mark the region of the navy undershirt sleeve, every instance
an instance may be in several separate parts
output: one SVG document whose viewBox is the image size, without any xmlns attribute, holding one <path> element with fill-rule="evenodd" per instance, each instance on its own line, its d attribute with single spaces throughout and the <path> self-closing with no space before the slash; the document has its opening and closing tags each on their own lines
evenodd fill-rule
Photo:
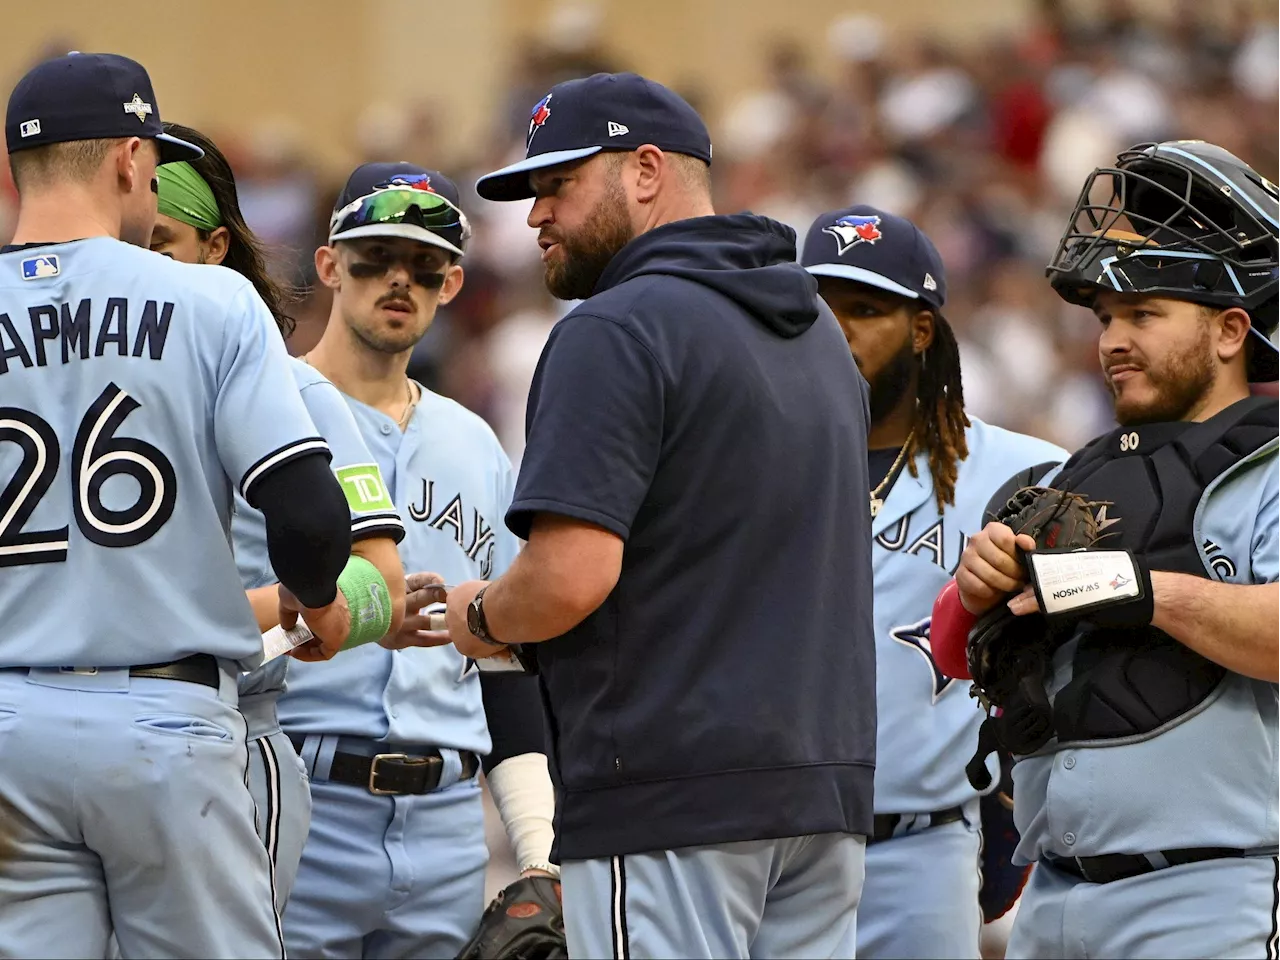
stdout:
<svg viewBox="0 0 1280 960">
<path fill-rule="evenodd" d="M 506 759 L 529 753 L 547 753 L 544 710 L 536 677 L 517 673 L 500 673 L 480 671 L 479 676 L 485 715 L 492 742 L 491 752 L 481 760 L 484 771 L 488 773 Z"/>
</svg>

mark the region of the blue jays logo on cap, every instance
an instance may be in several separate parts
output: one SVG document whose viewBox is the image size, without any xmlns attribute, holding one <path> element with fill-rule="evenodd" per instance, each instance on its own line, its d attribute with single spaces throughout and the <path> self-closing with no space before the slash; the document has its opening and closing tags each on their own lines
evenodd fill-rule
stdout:
<svg viewBox="0 0 1280 960">
<path fill-rule="evenodd" d="M 45 254 L 26 258 L 21 261 L 21 274 L 23 280 L 34 280 L 55 277 L 60 274 L 60 264 L 58 254 Z"/>
<path fill-rule="evenodd" d="M 374 189 L 378 190 L 399 187 L 407 187 L 428 192 L 435 192 L 431 186 L 431 179 L 429 174 L 410 174 L 406 175 L 397 175 L 375 184 Z"/>
<path fill-rule="evenodd" d="M 544 125 L 551 115 L 549 103 L 553 95 L 549 94 L 540 101 L 535 106 L 531 112 L 527 141 L 527 148 L 531 144 L 535 134 Z"/>
<path fill-rule="evenodd" d="M 865 204 L 860 204 L 822 213 L 810 224 L 801 253 L 801 264 L 811 274 L 863 284 L 911 299 L 919 299 L 939 311 L 945 303 L 945 270 L 939 253 L 927 236 L 910 220 Z M 836 240 L 834 249 L 826 237 Z"/>
<path fill-rule="evenodd" d="M 854 246 L 863 242 L 873 244 L 883 236 L 879 226 L 882 219 L 878 216 L 856 215 L 847 215 L 839 218 L 832 224 L 824 228 L 824 232 L 836 238 L 838 248 L 837 255 L 841 255 Z"/>
</svg>

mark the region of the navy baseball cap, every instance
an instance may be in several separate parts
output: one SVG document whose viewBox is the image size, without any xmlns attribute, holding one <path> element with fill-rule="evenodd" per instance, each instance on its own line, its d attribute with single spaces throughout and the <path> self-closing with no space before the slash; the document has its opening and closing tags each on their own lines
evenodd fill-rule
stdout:
<svg viewBox="0 0 1280 960">
<path fill-rule="evenodd" d="M 591 156 L 602 151 L 632 151 L 648 143 L 662 150 L 696 157 L 709 164 L 712 156 L 711 138 L 700 116 L 686 101 L 665 86 L 632 73 L 604 74 L 559 83 L 531 110 L 525 159 L 481 178 L 475 188 L 482 198 L 499 201 L 529 199 L 535 195 L 529 184 L 529 172 Z"/>
<path fill-rule="evenodd" d="M 855 281 L 909 298 L 921 300 L 940 311 L 945 301 L 945 270 L 937 249 L 924 233 L 910 221 L 866 205 L 857 205 L 818 216 L 807 233 L 800 264 L 813 275 Z"/>
<path fill-rule="evenodd" d="M 405 162 L 371 162 L 359 166 L 349 177 L 336 203 L 330 223 L 329 242 L 379 236 L 407 238 L 442 248 L 458 256 L 462 256 L 472 231 L 469 222 L 462 210 L 457 186 L 444 174 Z"/>
<path fill-rule="evenodd" d="M 160 164 L 203 157 L 203 149 L 164 132 L 154 91 L 147 71 L 137 62 L 121 55 L 73 53 L 39 63 L 18 82 L 8 100 L 5 129 L 8 153 L 69 141 L 138 137 L 156 141 Z"/>
</svg>

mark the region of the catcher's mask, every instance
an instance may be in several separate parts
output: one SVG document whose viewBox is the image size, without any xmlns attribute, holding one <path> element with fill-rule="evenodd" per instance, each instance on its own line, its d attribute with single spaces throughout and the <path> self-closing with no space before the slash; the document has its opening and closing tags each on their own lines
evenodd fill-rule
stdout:
<svg viewBox="0 0 1280 960">
<path fill-rule="evenodd" d="M 1249 313 L 1256 338 L 1250 355 L 1249 374 L 1251 382 L 1277 381 L 1277 293 L 1280 274 L 1280 203 L 1276 186 L 1226 150 L 1202 141 L 1172 141 L 1137 145 L 1119 154 L 1115 166 L 1096 169 L 1086 182 L 1056 252 L 1046 271 L 1056 292 L 1069 302 L 1090 307 L 1098 289 L 1163 296 L 1222 308 L 1241 307 Z"/>
</svg>

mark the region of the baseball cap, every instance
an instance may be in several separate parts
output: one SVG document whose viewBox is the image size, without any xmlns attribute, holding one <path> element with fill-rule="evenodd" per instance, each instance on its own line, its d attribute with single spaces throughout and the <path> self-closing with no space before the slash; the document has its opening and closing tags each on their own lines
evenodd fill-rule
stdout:
<svg viewBox="0 0 1280 960">
<path fill-rule="evenodd" d="M 442 248 L 458 256 L 463 254 L 471 233 L 470 223 L 461 209 L 458 187 L 444 174 L 405 162 L 371 162 L 360 166 L 351 174 L 337 200 L 330 223 L 329 242 L 379 236 L 411 239 Z"/>
<path fill-rule="evenodd" d="M 937 249 L 924 233 L 909 220 L 866 205 L 855 206 L 822 214 L 809 229 L 802 252 L 801 265 L 814 275 L 855 281 L 909 298 L 922 300 L 937 311 L 945 302 L 945 270 Z"/>
<path fill-rule="evenodd" d="M 9 96 L 5 126 L 6 145 L 9 153 L 67 141 L 137 137 L 156 140 L 160 164 L 203 157 L 203 149 L 163 132 L 160 114 L 149 75 L 137 61 L 115 54 L 87 54 L 76 52 L 39 63 L 18 82 Z"/>
<path fill-rule="evenodd" d="M 649 143 L 663 150 L 692 156 L 711 163 L 712 147 L 707 128 L 695 110 L 677 94 L 660 84 L 633 73 L 599 74 L 556 84 L 531 110 L 525 159 L 482 177 L 475 186 L 480 197 L 490 200 L 520 200 L 534 197 L 528 174 L 533 171 L 584 158 L 603 151 L 631 151 Z"/>
</svg>

